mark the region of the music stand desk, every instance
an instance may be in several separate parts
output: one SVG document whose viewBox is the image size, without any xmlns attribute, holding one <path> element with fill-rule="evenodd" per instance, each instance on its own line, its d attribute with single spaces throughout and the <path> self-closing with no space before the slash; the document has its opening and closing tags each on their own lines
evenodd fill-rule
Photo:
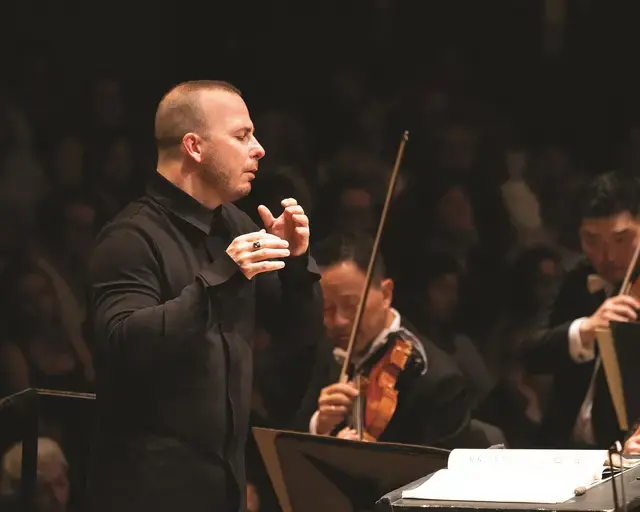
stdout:
<svg viewBox="0 0 640 512">
<path fill-rule="evenodd" d="M 431 477 L 430 475 L 384 495 L 376 504 L 376 512 L 384 512 L 415 511 L 427 509 L 431 512 L 437 510 L 442 510 L 447 512 L 458 511 L 504 512 L 509 511 L 538 511 L 611 512 L 615 510 L 611 481 L 607 480 L 589 489 L 584 495 L 573 498 L 563 503 L 557 504 L 529 503 L 507 503 L 485 502 L 425 500 L 406 499 L 402 497 L 402 491 L 415 488 Z M 628 512 L 640 509 L 640 466 L 636 466 L 615 477 L 619 497 L 621 497 L 621 487 L 619 479 L 624 477 L 624 488 L 627 507 Z M 459 485 L 465 485 L 463 481 Z"/>
<path fill-rule="evenodd" d="M 446 467 L 449 451 L 421 446 L 401 445 L 386 443 L 364 443 L 302 433 L 259 428 L 254 427 L 253 432 L 259 449 L 283 512 L 372 512 L 379 497 L 405 482 Z"/>
</svg>

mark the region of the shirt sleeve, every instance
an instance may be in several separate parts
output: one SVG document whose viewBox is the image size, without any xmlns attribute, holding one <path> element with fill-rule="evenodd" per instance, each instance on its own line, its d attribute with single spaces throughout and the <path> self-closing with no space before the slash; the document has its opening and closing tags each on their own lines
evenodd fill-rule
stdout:
<svg viewBox="0 0 640 512">
<path fill-rule="evenodd" d="M 285 267 L 277 272 L 259 274 L 256 278 L 257 305 L 259 321 L 269 333 L 275 349 L 280 357 L 292 357 L 297 358 L 301 351 L 314 350 L 324 335 L 323 305 L 321 288 L 319 284 L 320 274 L 314 259 L 307 253 L 303 255 L 284 259 Z"/>
<path fill-rule="evenodd" d="M 569 351 L 572 359 L 577 363 L 582 363 L 592 361 L 595 357 L 595 339 L 588 342 L 583 340 L 580 334 L 580 329 L 581 325 L 587 318 L 580 318 L 573 321 L 570 326 L 568 334 L 569 340 Z"/>
<path fill-rule="evenodd" d="M 316 435 L 318 434 L 317 429 L 317 424 L 319 415 L 319 411 L 316 410 L 316 411 L 312 416 L 309 423 L 309 432 L 312 434 Z"/>
<path fill-rule="evenodd" d="M 197 336 L 202 336 L 210 327 L 214 318 L 210 298 L 211 294 L 222 293 L 240 273 L 239 268 L 230 257 L 221 257 L 195 277 L 195 281 L 186 286 L 174 299 L 163 301 L 162 284 L 166 278 L 162 274 L 158 255 L 159 251 L 147 233 L 132 224 L 121 224 L 113 227 L 101 236 L 95 248 L 90 264 L 90 296 L 92 320 L 98 342 L 110 355 L 136 365 L 152 364 L 157 357 L 170 355 Z"/>
</svg>

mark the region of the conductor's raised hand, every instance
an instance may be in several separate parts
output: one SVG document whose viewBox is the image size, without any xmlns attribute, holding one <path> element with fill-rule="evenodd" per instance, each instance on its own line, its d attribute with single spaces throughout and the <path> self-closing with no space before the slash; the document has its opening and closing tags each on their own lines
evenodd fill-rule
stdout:
<svg viewBox="0 0 640 512">
<path fill-rule="evenodd" d="M 256 275 L 265 272 L 275 271 L 281 269 L 285 266 L 284 262 L 277 259 L 290 257 L 289 243 L 279 237 L 262 230 L 261 231 L 242 235 L 235 238 L 226 251 L 229 256 L 233 259 L 247 278 L 251 279 Z"/>
<path fill-rule="evenodd" d="M 292 198 L 282 200 L 281 204 L 285 210 L 278 218 L 274 218 L 271 212 L 266 206 L 262 205 L 258 206 L 258 211 L 261 218 L 268 233 L 275 235 L 289 242 L 289 249 L 292 256 L 300 256 L 308 250 L 310 233 L 309 228 L 309 221 L 302 207 Z"/>
</svg>

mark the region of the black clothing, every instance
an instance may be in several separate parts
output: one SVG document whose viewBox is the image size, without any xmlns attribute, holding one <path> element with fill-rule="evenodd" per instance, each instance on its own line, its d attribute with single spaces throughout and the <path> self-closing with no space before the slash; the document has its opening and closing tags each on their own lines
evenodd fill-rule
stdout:
<svg viewBox="0 0 640 512">
<path fill-rule="evenodd" d="M 291 357 L 315 349 L 313 332 L 322 332 L 323 324 L 318 266 L 309 255 L 285 259 L 286 267 L 278 272 L 263 273 L 248 281 L 225 250 L 236 236 L 260 230 L 237 208 L 229 203 L 210 211 L 158 174 L 153 177 L 146 194 L 126 207 L 99 235 L 90 268 L 92 321 L 96 334 L 97 433 L 93 449 L 89 491 L 94 511 L 177 511 L 244 510 L 245 492 L 244 450 L 248 427 L 252 384 L 252 337 L 256 320 L 269 330 L 275 343 L 285 344 Z"/>
<path fill-rule="evenodd" d="M 592 315 L 606 299 L 605 292 L 590 293 L 587 286 L 588 276 L 595 271 L 585 260 L 580 262 L 566 274 L 552 303 L 543 314 L 539 324 L 532 334 L 524 341 L 523 352 L 523 361 L 528 371 L 540 374 L 552 374 L 554 378 L 553 388 L 547 409 L 544 413 L 539 439 L 539 445 L 546 448 L 568 449 L 572 447 L 572 433 L 581 407 L 589 389 L 595 366 L 595 360 L 578 364 L 571 358 L 569 350 L 569 331 L 571 323 L 576 319 Z M 623 434 L 618 428 L 615 412 L 602 367 L 599 368 L 596 378 L 591 416 L 597 448 L 608 449 L 615 440 L 623 440 Z"/>
</svg>

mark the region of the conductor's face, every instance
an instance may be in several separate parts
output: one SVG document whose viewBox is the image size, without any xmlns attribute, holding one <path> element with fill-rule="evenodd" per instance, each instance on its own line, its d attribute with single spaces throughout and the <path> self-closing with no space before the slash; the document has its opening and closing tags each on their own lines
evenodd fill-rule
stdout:
<svg viewBox="0 0 640 512">
<path fill-rule="evenodd" d="M 208 127 L 208 133 L 204 134 L 201 158 L 201 176 L 202 182 L 209 185 L 224 202 L 235 201 L 247 195 L 251 190 L 251 182 L 255 177 L 255 173 L 258 169 L 258 162 L 266 153 L 255 137 L 253 125 L 246 104 L 240 96 L 223 90 L 202 91 L 201 103 Z"/>
<path fill-rule="evenodd" d="M 587 219 L 582 220 L 580 231 L 581 246 L 584 252 L 599 275 L 608 282 L 615 285 L 620 284 L 623 280 L 634 253 L 638 239 L 638 232 L 639 222 L 628 212 L 623 212 L 610 217 Z"/>
<path fill-rule="evenodd" d="M 324 322 L 327 333 L 337 346 L 343 349 L 347 348 L 351 332 L 366 279 L 365 273 L 352 261 L 346 261 L 330 266 L 321 268 L 321 284 L 324 306 Z M 354 349 L 357 354 L 366 350 L 372 340 L 385 328 L 392 299 L 393 282 L 389 279 L 378 280 L 374 279 L 368 294 L 359 331 L 357 335 Z"/>
</svg>

